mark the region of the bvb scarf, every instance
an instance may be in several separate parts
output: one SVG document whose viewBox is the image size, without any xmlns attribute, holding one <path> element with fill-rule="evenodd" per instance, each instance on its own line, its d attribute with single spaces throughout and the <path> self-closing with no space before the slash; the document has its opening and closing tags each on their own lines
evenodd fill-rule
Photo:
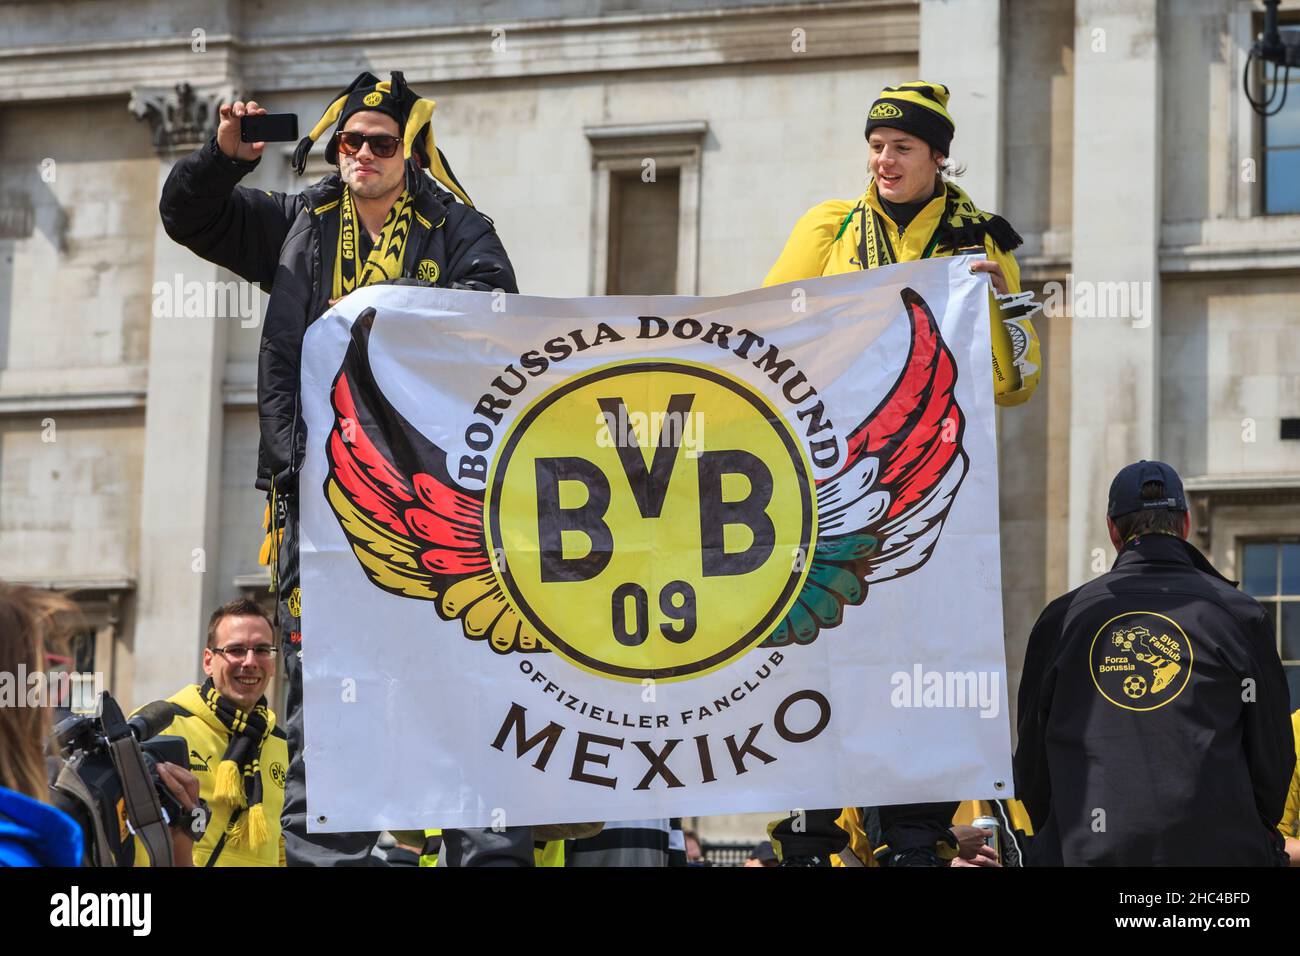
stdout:
<svg viewBox="0 0 1300 956">
<path fill-rule="evenodd" d="M 404 190 L 389 211 L 379 237 L 365 261 L 359 261 L 360 226 L 350 189 L 345 186 L 337 206 L 340 219 L 330 298 L 338 299 L 359 288 L 382 281 L 400 278 L 406 245 L 416 205 L 409 190 Z M 258 563 L 272 568 L 272 589 L 278 591 L 280 578 L 277 558 L 284 533 L 284 518 L 277 506 L 283 507 L 283 496 L 277 501 L 273 484 L 271 497 L 263 518 L 264 539 L 259 550 Z"/>
<path fill-rule="evenodd" d="M 941 250 L 952 254 L 961 249 L 976 248 L 983 251 L 985 237 L 989 235 L 1002 251 L 1012 251 L 1022 243 L 1022 239 L 1004 218 L 997 215 L 985 213 L 976 208 L 967 195 L 955 184 L 945 183 L 945 206 L 940 222 L 920 258 L 929 258 Z M 836 237 L 837 241 L 856 215 L 860 221 L 858 253 L 857 259 L 862 268 L 871 269 L 895 263 L 897 259 L 879 212 L 869 207 L 864 198 L 842 222 Z"/>
<path fill-rule="evenodd" d="M 274 719 L 266 707 L 264 696 L 251 712 L 245 712 L 218 692 L 210 676 L 196 692 L 202 703 L 230 733 L 230 740 L 216 770 L 213 803 L 230 808 L 232 821 L 229 831 L 232 843 L 248 845 L 255 849 L 264 845 L 269 835 L 263 802 L 263 784 L 260 763 L 261 750 L 274 725 Z M 238 811 L 246 808 L 248 813 L 237 817 Z"/>
<path fill-rule="evenodd" d="M 389 211 L 380 235 L 365 262 L 359 260 L 360 241 L 359 222 L 350 188 L 344 187 L 339 205 L 340 225 L 333 275 L 331 299 L 337 299 L 359 288 L 382 281 L 398 279 L 401 275 L 404 252 L 414 212 L 414 201 L 409 191 L 404 191 Z"/>
</svg>

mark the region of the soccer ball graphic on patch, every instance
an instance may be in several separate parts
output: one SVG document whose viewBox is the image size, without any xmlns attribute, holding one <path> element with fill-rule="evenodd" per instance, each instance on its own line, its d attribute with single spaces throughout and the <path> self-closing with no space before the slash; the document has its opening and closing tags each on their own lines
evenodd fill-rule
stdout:
<svg viewBox="0 0 1300 956">
<path fill-rule="evenodd" d="M 1124 681 L 1122 686 L 1125 694 L 1129 697 L 1135 699 L 1142 697 L 1147 692 L 1147 682 L 1145 678 L 1139 675 L 1130 675 Z"/>
</svg>

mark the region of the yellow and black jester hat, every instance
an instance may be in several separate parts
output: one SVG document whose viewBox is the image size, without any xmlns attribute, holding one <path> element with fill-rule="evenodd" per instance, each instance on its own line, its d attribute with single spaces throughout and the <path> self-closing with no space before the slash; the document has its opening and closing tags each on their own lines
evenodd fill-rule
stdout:
<svg viewBox="0 0 1300 956">
<path fill-rule="evenodd" d="M 311 132 L 298 143 L 293 155 L 293 166 L 298 176 L 303 174 L 308 154 L 317 139 L 336 123 L 335 131 L 341 131 L 352 114 L 364 111 L 378 112 L 392 117 L 397 123 L 403 139 L 403 154 L 408 163 L 408 176 L 412 174 L 411 162 L 413 153 L 438 181 L 471 208 L 473 203 L 450 169 L 445 157 L 436 145 L 431 120 L 436 104 L 434 100 L 422 97 L 407 86 L 402 72 L 394 70 L 389 81 L 381 81 L 370 72 L 363 72 L 333 101 Z M 337 146 L 335 138 L 331 136 L 326 148 L 325 160 L 332 165 L 337 164 Z"/>
</svg>

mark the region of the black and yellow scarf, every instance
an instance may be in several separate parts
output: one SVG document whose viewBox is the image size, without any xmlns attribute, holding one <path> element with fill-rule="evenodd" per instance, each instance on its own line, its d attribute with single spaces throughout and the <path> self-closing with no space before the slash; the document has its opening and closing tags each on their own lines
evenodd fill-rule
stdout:
<svg viewBox="0 0 1300 956">
<path fill-rule="evenodd" d="M 985 236 L 991 237 L 1000 249 L 1009 252 L 1021 245 L 1022 239 L 1002 216 L 981 212 L 965 193 L 953 183 L 945 183 L 945 207 L 937 227 L 920 258 L 929 258 L 939 251 L 954 253 L 968 249 L 984 250 Z M 895 263 L 897 259 L 880 214 L 863 200 L 844 219 L 836 236 L 837 241 L 855 216 L 859 218 L 860 226 L 857 258 L 862 267 L 870 269 Z"/>
<path fill-rule="evenodd" d="M 230 740 L 216 770 L 213 803 L 225 806 L 231 810 L 232 823 L 229 831 L 233 844 L 245 843 L 253 848 L 261 847 L 270 836 L 263 803 L 263 785 L 260 761 L 262 747 L 274 724 L 263 697 L 251 712 L 242 711 L 231 701 L 220 694 L 210 676 L 197 691 L 203 702 L 230 734 Z M 236 810 L 246 809 L 247 813 L 236 817 Z"/>
<path fill-rule="evenodd" d="M 331 299 L 339 298 L 359 288 L 382 281 L 400 278 L 406 243 L 409 236 L 414 212 L 414 201 L 409 191 L 403 191 L 388 213 L 382 230 L 369 255 L 363 262 L 360 258 L 361 227 L 350 189 L 344 186 L 339 204 L 339 232 L 333 272 Z"/>
<path fill-rule="evenodd" d="M 338 299 L 361 287 L 401 277 L 406 246 L 415 212 L 415 202 L 409 190 L 404 190 L 389 211 L 379 237 L 363 262 L 360 256 L 362 229 L 350 189 L 344 185 L 340 199 L 317 210 L 318 215 L 338 209 L 338 235 L 334 260 L 330 300 Z M 278 511 L 273 513 L 276 503 L 274 485 L 271 498 L 264 513 L 263 528 L 266 533 L 259 550 L 258 563 L 272 568 L 272 590 L 278 590 L 277 554 L 283 535 L 283 517 Z"/>
</svg>

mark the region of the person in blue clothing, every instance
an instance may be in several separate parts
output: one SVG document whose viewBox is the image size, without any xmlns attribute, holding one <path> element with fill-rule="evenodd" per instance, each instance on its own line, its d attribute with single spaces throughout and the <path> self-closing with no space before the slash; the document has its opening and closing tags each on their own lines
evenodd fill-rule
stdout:
<svg viewBox="0 0 1300 956">
<path fill-rule="evenodd" d="M 75 867 L 80 865 L 83 849 L 81 828 L 71 817 L 56 808 L 15 790 L 0 785 L 0 867 L 38 866 Z"/>
<path fill-rule="evenodd" d="M 49 792 L 43 745 L 50 729 L 50 714 L 45 706 L 28 706 L 25 687 L 16 687 L 13 699 L 0 700 L 0 866 L 80 866 L 83 850 L 82 830 L 77 822 L 45 801 Z M 44 672 L 46 639 L 55 639 L 59 617 L 76 612 L 68 600 L 48 592 L 0 583 L 0 674 L 31 674 Z"/>
</svg>

